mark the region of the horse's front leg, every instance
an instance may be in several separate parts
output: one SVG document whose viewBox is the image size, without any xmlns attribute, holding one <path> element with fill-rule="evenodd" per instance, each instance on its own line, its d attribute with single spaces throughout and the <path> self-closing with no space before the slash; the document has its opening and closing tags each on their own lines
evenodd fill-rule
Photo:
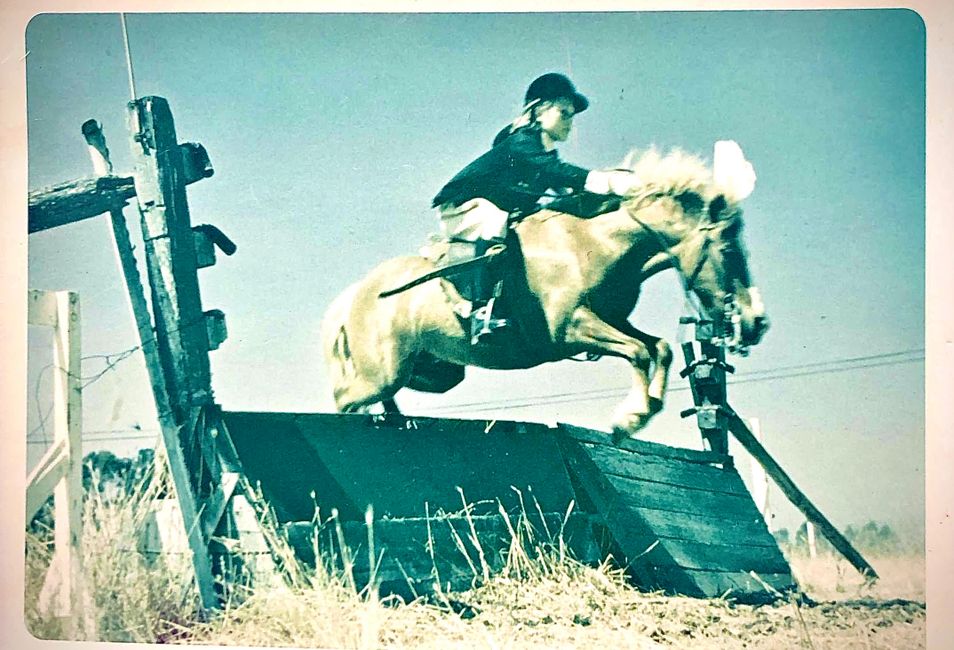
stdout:
<svg viewBox="0 0 954 650">
<path fill-rule="evenodd" d="M 651 408 L 649 392 L 650 385 L 649 372 L 652 361 L 652 355 L 646 344 L 638 338 L 607 323 L 586 307 L 579 307 L 574 311 L 565 335 L 566 342 L 572 346 L 582 346 L 585 351 L 606 355 L 621 357 L 629 361 L 633 372 L 633 388 L 624 400 L 615 410 L 612 422 L 615 441 L 619 442 L 623 438 L 635 435 L 655 413 Z"/>
<path fill-rule="evenodd" d="M 673 359 L 673 352 L 668 342 L 663 339 L 641 331 L 633 327 L 627 321 L 620 329 L 643 342 L 647 347 L 652 357 L 653 367 L 647 393 L 651 416 L 661 411 L 668 386 L 669 372 Z"/>
</svg>

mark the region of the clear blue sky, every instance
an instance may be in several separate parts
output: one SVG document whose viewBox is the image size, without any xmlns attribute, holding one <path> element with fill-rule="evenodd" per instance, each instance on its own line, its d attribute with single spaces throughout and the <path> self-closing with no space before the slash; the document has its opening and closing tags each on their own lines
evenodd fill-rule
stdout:
<svg viewBox="0 0 954 650">
<path fill-rule="evenodd" d="M 435 226 L 428 201 L 452 174 L 488 147 L 495 132 L 515 115 L 527 83 L 543 71 L 566 71 L 593 102 L 560 152 L 565 160 L 592 167 L 615 165 L 632 147 L 678 147 L 710 157 L 713 141 L 729 138 L 740 142 L 760 179 L 744 206 L 751 263 L 774 326 L 750 358 L 734 360 L 741 383 L 729 389 L 733 406 L 747 417 L 759 417 L 770 450 L 837 525 L 877 519 L 915 530 L 923 528 L 924 474 L 924 138 L 924 27 L 916 13 L 901 10 L 878 11 L 461 15 L 131 15 L 127 18 L 138 95 L 159 94 L 171 102 L 180 141 L 201 141 L 210 153 L 216 175 L 189 188 L 193 223 L 215 223 L 237 242 L 239 253 L 200 273 L 204 308 L 225 310 L 231 337 L 212 357 L 216 399 L 228 410 L 317 411 L 331 408 L 316 334 L 323 311 L 337 292 L 380 260 L 415 250 Z M 102 122 L 117 172 L 131 172 L 124 112 L 130 94 L 118 15 L 40 15 L 26 33 L 30 188 L 92 173 L 79 125 L 90 117 Z M 606 359 L 594 364 L 563 363 L 521 372 L 470 371 L 467 382 L 444 397 L 399 393 L 398 400 L 409 413 L 571 422 L 603 429 L 630 376 L 623 361 Z M 29 286 L 81 291 L 84 355 L 107 355 L 137 344 L 105 217 L 30 236 Z M 125 453 L 153 443 L 156 426 L 144 368 L 137 354 L 89 386 L 84 396 L 87 450 L 103 446 Z M 632 320 L 641 327 L 677 341 L 681 298 L 676 277 L 667 272 L 651 280 Z M 676 376 L 666 411 L 645 431 L 648 440 L 698 447 L 695 425 L 677 416 L 692 401 Z M 31 329 L 30 440 L 43 440 L 36 413 L 45 411 L 43 333 Z M 916 351 L 857 363 L 900 361 L 891 365 L 844 370 L 838 361 Z M 548 396 L 603 389 L 610 394 L 550 400 Z M 83 373 L 100 372 L 104 361 L 90 358 Z M 780 506 L 777 526 L 797 521 Z M 127 208 L 129 223 L 138 227 L 136 210 Z M 135 438 L 103 443 L 107 435 Z M 791 369 L 822 361 L 830 366 Z"/>
</svg>

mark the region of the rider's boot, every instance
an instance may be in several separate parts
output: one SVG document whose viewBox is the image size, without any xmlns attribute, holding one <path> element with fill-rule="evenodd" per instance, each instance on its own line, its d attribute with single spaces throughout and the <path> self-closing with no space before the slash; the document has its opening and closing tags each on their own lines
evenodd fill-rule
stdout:
<svg viewBox="0 0 954 650">
<path fill-rule="evenodd" d="M 473 301 L 474 309 L 471 315 L 471 344 L 476 345 L 482 339 L 499 329 L 509 326 L 509 320 L 502 318 L 493 318 L 493 311 L 494 305 L 501 292 L 502 281 L 495 279 L 495 266 L 500 260 L 493 259 L 488 262 L 482 264 L 473 271 Z M 475 243 L 475 255 L 479 257 L 484 254 L 493 245 L 501 243 L 495 240 L 478 239 Z"/>
</svg>

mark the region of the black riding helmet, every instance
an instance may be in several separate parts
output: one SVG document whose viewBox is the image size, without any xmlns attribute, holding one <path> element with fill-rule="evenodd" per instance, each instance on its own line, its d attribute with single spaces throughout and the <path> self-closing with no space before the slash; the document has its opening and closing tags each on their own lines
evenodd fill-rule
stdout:
<svg viewBox="0 0 954 650">
<path fill-rule="evenodd" d="M 582 112 L 590 105 L 588 99 L 577 91 L 573 83 L 565 75 L 558 73 L 547 73 L 534 80 L 526 91 L 524 105 L 539 101 L 550 101 L 562 98 L 571 99 L 576 114 Z"/>
</svg>

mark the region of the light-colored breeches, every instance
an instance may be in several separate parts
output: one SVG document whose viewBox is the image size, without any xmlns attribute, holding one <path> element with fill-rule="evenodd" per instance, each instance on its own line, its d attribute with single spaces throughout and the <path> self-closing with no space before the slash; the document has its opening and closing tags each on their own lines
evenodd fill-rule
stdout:
<svg viewBox="0 0 954 650">
<path fill-rule="evenodd" d="M 474 198 L 457 207 L 447 204 L 438 209 L 441 232 L 446 238 L 473 242 L 479 239 L 502 239 L 506 235 L 508 223 L 508 213 L 495 205 L 487 199 L 479 198 Z"/>
</svg>

